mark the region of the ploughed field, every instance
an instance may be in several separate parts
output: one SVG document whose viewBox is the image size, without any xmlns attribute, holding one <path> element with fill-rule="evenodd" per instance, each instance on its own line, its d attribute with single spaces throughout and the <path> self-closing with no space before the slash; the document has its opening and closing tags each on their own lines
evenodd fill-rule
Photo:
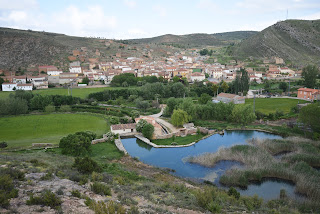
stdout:
<svg viewBox="0 0 320 214">
<path fill-rule="evenodd" d="M 87 114 L 58 114 L 35 115 L 29 115 L 9 117 L 0 117 L 0 142 L 4 141 L 8 143 L 8 148 L 24 148 L 32 146 L 32 143 L 49 143 L 58 144 L 61 138 L 69 134 L 81 131 L 91 131 L 99 135 L 106 133 L 109 129 L 107 122 L 103 117 Z"/>
</svg>

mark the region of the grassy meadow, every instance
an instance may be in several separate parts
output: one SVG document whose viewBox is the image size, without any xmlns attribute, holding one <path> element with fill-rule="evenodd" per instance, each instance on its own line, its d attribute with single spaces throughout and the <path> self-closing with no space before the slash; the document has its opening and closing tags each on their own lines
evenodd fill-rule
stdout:
<svg viewBox="0 0 320 214">
<path fill-rule="evenodd" d="M 191 143 L 196 142 L 203 138 L 206 135 L 202 134 L 197 134 L 195 135 L 188 135 L 184 137 L 177 137 L 165 139 L 152 140 L 153 143 L 159 145 L 172 145 L 173 142 L 177 143 L 174 145 L 186 145 Z"/>
<path fill-rule="evenodd" d="M 282 98 L 256 98 L 255 103 L 255 109 L 265 114 L 274 113 L 278 110 L 278 111 L 282 111 L 284 113 L 289 113 L 292 107 L 296 106 L 298 103 L 303 104 L 301 103 L 306 103 L 309 101 L 300 100 L 296 99 Z M 246 99 L 245 102 L 247 104 L 253 104 L 254 99 Z"/>
<path fill-rule="evenodd" d="M 22 148 L 31 146 L 34 143 L 50 143 L 57 144 L 61 138 L 71 133 L 74 133 L 80 131 L 91 131 L 99 135 L 105 133 L 109 130 L 109 126 L 105 118 L 88 114 L 46 114 L 44 115 L 29 115 L 9 117 L 4 117 L 0 118 L 0 142 L 4 141 L 8 143 L 8 148 Z"/>
</svg>

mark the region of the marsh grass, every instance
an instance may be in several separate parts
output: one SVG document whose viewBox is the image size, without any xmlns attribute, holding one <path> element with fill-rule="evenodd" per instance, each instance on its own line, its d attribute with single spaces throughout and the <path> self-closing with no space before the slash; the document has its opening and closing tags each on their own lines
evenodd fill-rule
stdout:
<svg viewBox="0 0 320 214">
<path fill-rule="evenodd" d="M 249 145 L 236 145 L 230 148 L 221 148 L 215 153 L 207 153 L 197 156 L 188 158 L 188 162 L 195 163 L 209 167 L 212 167 L 220 161 L 224 160 L 237 161 L 245 165 L 245 168 L 239 169 L 236 168 L 228 170 L 220 179 L 220 183 L 221 183 L 227 186 L 237 186 L 245 188 L 252 182 L 261 182 L 267 178 L 277 178 L 295 183 L 297 192 L 306 196 L 313 201 L 320 201 L 320 173 L 310 166 L 319 166 L 320 162 L 319 151 L 319 142 L 297 138 L 280 139 L 273 140 L 267 139 L 263 140 L 259 139 L 252 139 L 248 141 Z M 292 152 L 286 155 L 280 160 L 273 157 L 273 155 L 281 153 L 282 152 Z"/>
</svg>

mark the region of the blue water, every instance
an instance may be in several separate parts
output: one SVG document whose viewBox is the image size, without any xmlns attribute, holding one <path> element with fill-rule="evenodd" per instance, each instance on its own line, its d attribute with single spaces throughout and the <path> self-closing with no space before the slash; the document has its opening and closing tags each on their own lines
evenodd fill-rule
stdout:
<svg viewBox="0 0 320 214">
<path fill-rule="evenodd" d="M 135 138 L 122 139 L 122 142 L 125 148 L 132 157 L 137 157 L 141 161 L 147 164 L 163 168 L 169 168 L 174 170 L 174 174 L 181 177 L 211 181 L 218 186 L 224 188 L 219 182 L 220 176 L 224 174 L 225 171 L 233 167 L 239 168 L 243 167 L 240 163 L 232 161 L 220 161 L 213 168 L 205 167 L 197 164 L 193 164 L 183 161 L 189 156 L 194 156 L 202 154 L 206 152 L 216 152 L 219 148 L 224 147 L 226 148 L 235 145 L 246 144 L 247 139 L 255 138 L 266 139 L 264 138 L 274 139 L 278 139 L 282 137 L 272 134 L 255 131 L 226 131 L 224 135 L 216 134 L 198 142 L 192 146 L 180 148 L 154 148 Z M 292 197 L 298 197 L 294 192 L 294 185 L 285 181 L 273 180 L 269 180 L 259 184 L 250 184 L 246 190 L 238 189 L 241 194 L 246 195 L 252 195 L 256 194 L 261 197 L 267 200 L 277 198 L 279 197 L 280 189 L 285 189 L 288 195 Z"/>
</svg>

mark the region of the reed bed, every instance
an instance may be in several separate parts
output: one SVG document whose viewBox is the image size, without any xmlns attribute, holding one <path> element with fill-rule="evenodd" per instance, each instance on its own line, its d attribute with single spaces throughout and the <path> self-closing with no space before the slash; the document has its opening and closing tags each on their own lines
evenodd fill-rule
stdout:
<svg viewBox="0 0 320 214">
<path fill-rule="evenodd" d="M 266 178 L 277 178 L 295 183 L 296 187 L 296 192 L 305 195 L 310 199 L 314 201 L 320 201 L 320 172 L 311 167 L 320 166 L 320 144 L 319 142 L 298 138 L 287 138 L 285 139 L 278 140 L 264 139 L 252 139 L 248 141 L 248 145 L 236 145 L 230 148 L 221 148 L 215 153 L 207 153 L 197 156 L 189 157 L 187 161 L 209 167 L 212 167 L 220 161 L 226 160 L 233 161 L 237 161 L 244 164 L 245 168 L 227 170 L 225 174 L 220 179 L 220 183 L 221 183 L 227 186 L 237 186 L 245 188 L 252 182 L 261 182 Z M 283 152 L 291 152 L 279 159 L 272 156 Z"/>
</svg>

